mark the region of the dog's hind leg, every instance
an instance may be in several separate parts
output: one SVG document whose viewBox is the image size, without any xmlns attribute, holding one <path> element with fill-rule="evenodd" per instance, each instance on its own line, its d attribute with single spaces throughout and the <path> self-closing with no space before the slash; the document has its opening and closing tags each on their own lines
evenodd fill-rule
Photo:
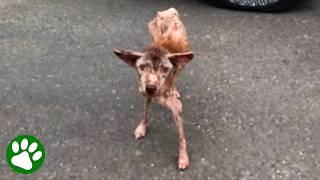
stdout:
<svg viewBox="0 0 320 180">
<path fill-rule="evenodd" d="M 140 119 L 141 117 L 141 119 L 138 125 L 135 130 L 134 135 L 135 135 L 135 139 L 138 139 L 144 137 L 146 135 L 148 126 L 148 109 L 150 102 L 150 98 L 146 97 L 144 99 L 144 111 L 141 116 Z"/>
</svg>

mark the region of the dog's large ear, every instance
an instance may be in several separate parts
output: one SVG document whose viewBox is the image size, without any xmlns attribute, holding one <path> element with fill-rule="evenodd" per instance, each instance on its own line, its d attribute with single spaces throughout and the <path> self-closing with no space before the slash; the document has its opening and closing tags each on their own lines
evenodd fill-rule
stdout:
<svg viewBox="0 0 320 180">
<path fill-rule="evenodd" d="M 179 67 L 183 66 L 185 65 L 193 59 L 194 55 L 194 53 L 192 52 L 187 52 L 183 53 L 171 53 L 167 55 L 169 56 L 167 56 L 170 61 L 174 66 Z"/>
<path fill-rule="evenodd" d="M 126 50 L 120 49 L 115 49 L 113 50 L 116 55 L 129 65 L 131 66 L 135 66 L 137 60 L 142 57 L 143 53 Z"/>
</svg>

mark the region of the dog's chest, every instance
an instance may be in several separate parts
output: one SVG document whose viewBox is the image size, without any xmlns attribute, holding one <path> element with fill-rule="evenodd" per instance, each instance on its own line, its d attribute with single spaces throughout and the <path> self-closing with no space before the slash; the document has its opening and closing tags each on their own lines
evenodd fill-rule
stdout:
<svg viewBox="0 0 320 180">
<path fill-rule="evenodd" d="M 152 101 L 159 104 L 159 105 L 167 107 L 166 102 L 167 102 L 167 98 L 164 96 L 161 96 L 157 97 L 151 98 Z"/>
<path fill-rule="evenodd" d="M 179 93 L 175 90 L 176 91 L 170 91 L 170 93 L 167 93 L 166 96 L 160 96 L 152 98 L 150 99 L 154 102 L 157 103 L 162 106 L 168 108 L 170 103 L 169 101 L 171 101 L 168 99 L 180 99 L 180 97 Z"/>
</svg>

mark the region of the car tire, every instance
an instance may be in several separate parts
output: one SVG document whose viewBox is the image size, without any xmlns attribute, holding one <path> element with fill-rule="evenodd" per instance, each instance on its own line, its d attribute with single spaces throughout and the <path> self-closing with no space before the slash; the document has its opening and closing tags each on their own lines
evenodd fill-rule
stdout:
<svg viewBox="0 0 320 180">
<path fill-rule="evenodd" d="M 215 5 L 222 7 L 234 9 L 245 10 L 257 11 L 272 12 L 278 12 L 283 11 L 287 9 L 292 5 L 294 4 L 293 1 L 294 0 L 208 0 Z"/>
</svg>

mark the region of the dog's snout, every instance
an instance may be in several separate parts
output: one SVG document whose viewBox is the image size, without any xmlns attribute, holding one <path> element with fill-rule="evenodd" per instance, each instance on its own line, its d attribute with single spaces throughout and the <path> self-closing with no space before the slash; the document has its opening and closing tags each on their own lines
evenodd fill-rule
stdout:
<svg viewBox="0 0 320 180">
<path fill-rule="evenodd" d="M 154 94 L 156 92 L 157 88 L 157 86 L 155 85 L 147 85 L 146 88 L 146 92 L 149 94 Z"/>
</svg>

